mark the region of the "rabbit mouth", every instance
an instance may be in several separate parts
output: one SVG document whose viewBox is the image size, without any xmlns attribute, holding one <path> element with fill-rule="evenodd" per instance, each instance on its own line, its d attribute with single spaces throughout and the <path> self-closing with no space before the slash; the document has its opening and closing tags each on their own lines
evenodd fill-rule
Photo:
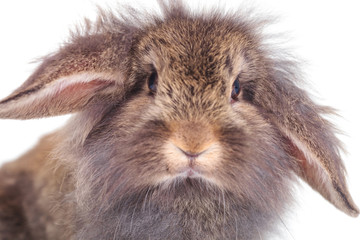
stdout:
<svg viewBox="0 0 360 240">
<path fill-rule="evenodd" d="M 161 179 L 156 182 L 172 182 L 173 180 L 192 179 L 203 180 L 207 182 L 217 183 L 218 181 L 214 174 L 219 167 L 221 163 L 221 154 L 222 156 L 221 148 L 218 143 L 213 143 L 213 144 L 204 149 L 190 151 L 185 148 L 181 148 L 177 145 L 170 141 L 164 145 L 163 151 L 166 167 L 166 171 L 163 177 L 159 178 Z"/>
<path fill-rule="evenodd" d="M 183 181 L 188 181 L 186 180 L 195 181 L 199 181 L 204 184 L 211 184 L 217 186 L 221 186 L 222 184 L 213 176 L 212 176 L 211 172 L 207 171 L 207 169 L 199 165 L 188 165 L 190 166 L 183 167 L 176 171 L 176 172 L 170 179 L 169 178 L 170 182 L 176 181 L 174 182 Z"/>
<path fill-rule="evenodd" d="M 178 171 L 177 177 L 186 178 L 202 178 L 203 176 L 202 170 L 197 167 L 192 166 L 188 166 L 188 167 L 183 168 Z"/>
</svg>

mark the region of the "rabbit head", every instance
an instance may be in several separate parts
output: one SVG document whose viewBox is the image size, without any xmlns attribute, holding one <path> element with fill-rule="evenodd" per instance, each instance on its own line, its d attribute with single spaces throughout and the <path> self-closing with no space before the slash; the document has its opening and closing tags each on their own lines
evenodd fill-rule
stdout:
<svg viewBox="0 0 360 240">
<path fill-rule="evenodd" d="M 224 14 L 219 11 L 197 14 L 191 12 L 180 1 L 161 2 L 163 14 L 159 16 L 142 15 L 132 9 L 129 15 L 101 12 L 99 20 L 94 24 L 87 22 L 85 29 L 73 34 L 72 39 L 57 52 L 44 58 L 42 63 L 30 78 L 12 94 L 0 102 L 0 118 L 26 119 L 51 116 L 69 113 L 77 113 L 57 135 L 58 144 L 53 151 L 57 164 L 67 165 L 73 179 L 74 219 L 77 225 L 76 236 L 82 239 L 117 238 L 138 239 L 145 237 L 160 239 L 252 239 L 272 228 L 291 199 L 291 183 L 297 175 L 339 209 L 352 216 L 358 216 L 358 211 L 347 189 L 344 175 L 345 169 L 339 154 L 341 145 L 334 133 L 334 128 L 322 115 L 333 114 L 332 108 L 316 105 L 299 85 L 300 75 L 295 61 L 283 54 L 277 54 L 265 44 L 260 33 L 265 21 L 250 19 L 241 14 Z"/>
</svg>

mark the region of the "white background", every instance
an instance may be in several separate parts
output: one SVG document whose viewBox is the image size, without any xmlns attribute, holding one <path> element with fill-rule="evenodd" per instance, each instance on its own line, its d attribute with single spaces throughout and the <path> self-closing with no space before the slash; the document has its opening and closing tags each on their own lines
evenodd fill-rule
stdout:
<svg viewBox="0 0 360 240">
<path fill-rule="evenodd" d="M 344 158 L 348 171 L 349 187 L 355 201 L 360 205 L 360 90 L 359 86 L 360 30 L 360 4 L 357 0 L 329 1 L 297 0 L 299 1 L 277 0 L 268 1 L 264 0 L 248 1 L 243 4 L 239 1 L 218 1 L 214 0 L 200 1 L 192 0 L 190 6 L 212 6 L 221 5 L 228 9 L 240 6 L 254 6 L 261 12 L 266 12 L 282 18 L 270 31 L 287 31 L 285 42 L 300 58 L 305 60 L 305 73 L 313 88 L 312 92 L 316 97 L 317 102 L 338 108 L 341 118 L 333 119 L 334 123 L 347 134 L 340 139 L 345 143 L 348 153 Z M 60 43 L 67 39 L 69 28 L 81 22 L 83 17 L 95 18 L 96 12 L 95 4 L 114 6 L 115 1 L 65 0 L 57 1 L 33 0 L 31 1 L 1 1 L 0 6 L 0 98 L 4 98 L 22 83 L 30 74 L 37 64 L 29 64 L 33 60 L 57 49 Z M 336 209 L 304 183 L 297 190 L 297 202 L 288 217 L 283 217 L 283 237 L 274 239 L 283 239 L 310 240 L 314 239 L 341 240 L 360 240 L 360 220 L 349 217 Z M 68 116 L 54 118 L 24 121 L 10 120 L 0 120 L 0 163 L 14 159 L 35 144 L 40 136 L 64 124 Z M 155 0 L 142 1 L 138 0 L 131 5 L 141 6 L 149 10 L 158 7 Z"/>
</svg>

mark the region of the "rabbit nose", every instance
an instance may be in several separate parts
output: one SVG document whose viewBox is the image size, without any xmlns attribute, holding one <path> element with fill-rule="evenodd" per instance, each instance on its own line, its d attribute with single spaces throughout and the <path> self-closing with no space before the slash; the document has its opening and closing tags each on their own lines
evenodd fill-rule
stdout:
<svg viewBox="0 0 360 240">
<path fill-rule="evenodd" d="M 183 152 L 182 153 L 190 159 L 194 159 L 198 157 L 217 141 L 212 128 L 209 124 L 205 124 L 200 122 L 194 122 L 188 121 L 186 122 L 177 122 L 172 124 L 172 135 L 169 140 L 179 149 Z"/>
<path fill-rule="evenodd" d="M 205 150 L 203 151 L 198 153 L 194 153 L 185 151 L 183 149 L 179 148 L 178 148 L 183 154 L 191 160 L 193 160 L 197 158 L 203 153 L 207 150 Z"/>
<path fill-rule="evenodd" d="M 188 158 L 193 159 L 198 157 L 201 153 L 192 153 L 184 152 L 183 150 L 183 152 Z"/>
</svg>

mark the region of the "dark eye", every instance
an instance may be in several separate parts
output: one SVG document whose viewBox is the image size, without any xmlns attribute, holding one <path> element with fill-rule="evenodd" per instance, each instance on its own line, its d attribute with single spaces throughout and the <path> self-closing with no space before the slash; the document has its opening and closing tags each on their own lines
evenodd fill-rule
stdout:
<svg viewBox="0 0 360 240">
<path fill-rule="evenodd" d="M 232 86 L 231 98 L 235 100 L 237 100 L 237 98 L 239 95 L 241 91 L 240 80 L 239 82 L 239 77 L 237 77 Z"/>
<path fill-rule="evenodd" d="M 148 78 L 148 87 L 152 93 L 156 92 L 157 88 L 158 76 L 156 71 L 154 70 Z"/>
</svg>

